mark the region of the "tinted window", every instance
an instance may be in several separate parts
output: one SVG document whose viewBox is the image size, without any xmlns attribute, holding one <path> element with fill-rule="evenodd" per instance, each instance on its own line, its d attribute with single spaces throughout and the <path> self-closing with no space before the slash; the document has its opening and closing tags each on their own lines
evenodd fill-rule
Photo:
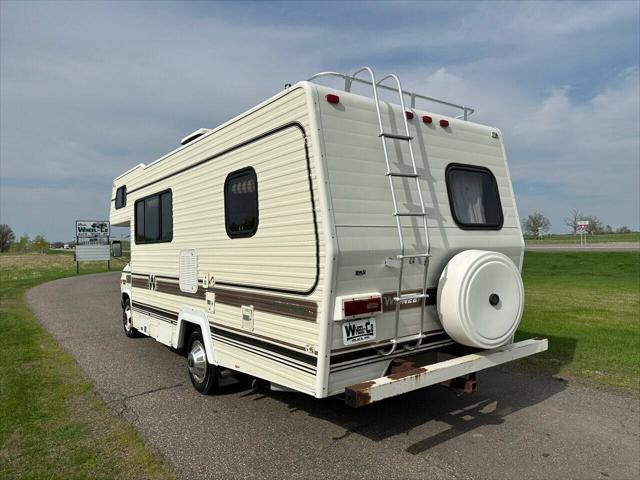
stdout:
<svg viewBox="0 0 640 480">
<path fill-rule="evenodd" d="M 158 196 L 148 198 L 144 201 L 145 205 L 145 215 L 144 226 L 145 230 L 144 239 L 146 241 L 155 241 L 159 239 L 160 231 L 160 211 L 159 206 L 160 202 Z"/>
<path fill-rule="evenodd" d="M 115 207 L 117 209 L 123 208 L 126 204 L 126 186 L 123 186 L 118 188 L 116 192 Z"/>
<path fill-rule="evenodd" d="M 247 168 L 230 174 L 227 178 L 225 184 L 225 211 L 226 229 L 228 236 L 232 238 L 247 237 L 253 236 L 257 230 L 258 224 L 258 203 L 257 180 L 255 171 L 251 168 Z"/>
<path fill-rule="evenodd" d="M 172 191 L 162 192 L 162 193 L 149 196 L 140 200 L 136 201 L 135 208 L 136 243 L 147 243 L 170 242 L 173 236 L 172 215 Z"/>
<path fill-rule="evenodd" d="M 136 242 L 144 241 L 144 201 L 140 201 L 136 203 L 135 221 L 136 227 Z"/>
<path fill-rule="evenodd" d="M 503 216 L 497 184 L 492 172 L 486 168 L 460 165 L 452 165 L 447 168 L 446 177 L 450 206 L 454 219 L 459 226 L 464 229 L 501 229 L 503 221 Z"/>
<path fill-rule="evenodd" d="M 164 240 L 171 240 L 173 235 L 172 216 L 172 196 L 171 192 L 167 192 L 160 195 L 161 207 L 161 238 Z"/>
</svg>

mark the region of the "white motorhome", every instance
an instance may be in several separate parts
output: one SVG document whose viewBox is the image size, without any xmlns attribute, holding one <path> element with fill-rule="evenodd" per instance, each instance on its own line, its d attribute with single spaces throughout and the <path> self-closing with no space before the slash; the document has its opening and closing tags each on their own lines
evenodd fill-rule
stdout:
<svg viewBox="0 0 640 480">
<path fill-rule="evenodd" d="M 122 276 L 123 327 L 128 337 L 144 335 L 187 353 L 187 368 L 194 387 L 204 394 L 216 391 L 229 372 L 241 372 L 281 388 L 321 397 L 343 394 L 348 405 L 360 406 L 442 381 L 474 389 L 474 372 L 546 350 L 548 340 L 541 338 L 512 342 L 523 312 L 524 292 L 520 274 L 524 245 L 500 130 L 468 121 L 473 109 L 405 91 L 394 74 L 377 80 L 369 67 L 349 75 L 328 71 L 296 84 L 215 129 L 201 129 L 182 139 L 182 146 L 150 164 L 137 166 L 114 179 L 110 213 L 111 224 L 131 228 L 131 261 Z M 418 101 L 461 111 L 457 118 L 417 109 Z M 367 89 L 371 96 L 352 93 L 354 84 Z M 382 100 L 381 92 L 394 93 L 397 103 Z M 340 80 L 340 89 L 322 85 L 328 79 Z"/>
</svg>

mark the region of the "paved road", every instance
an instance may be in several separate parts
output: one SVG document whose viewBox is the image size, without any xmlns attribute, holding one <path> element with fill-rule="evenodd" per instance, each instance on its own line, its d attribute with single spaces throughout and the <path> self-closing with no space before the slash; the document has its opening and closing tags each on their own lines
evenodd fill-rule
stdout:
<svg viewBox="0 0 640 480">
<path fill-rule="evenodd" d="M 472 395 L 460 395 L 442 387 L 432 387 L 353 411 L 335 399 L 319 401 L 297 393 L 258 393 L 237 385 L 218 396 L 204 397 L 194 391 L 187 376 L 184 358 L 151 339 L 127 339 L 121 331 L 117 273 L 63 279 L 37 287 L 28 293 L 28 301 L 43 325 L 74 358 L 113 411 L 130 421 L 142 434 L 187 479 L 230 478 L 310 478 L 535 479 L 552 478 L 571 479 L 640 478 L 640 400 L 590 390 L 551 378 L 526 376 L 506 369 L 479 374 L 479 391 Z"/>
<path fill-rule="evenodd" d="M 581 246 L 578 244 L 533 244 L 527 243 L 525 247 L 526 251 L 542 251 L 563 252 L 582 251 L 615 252 L 619 252 L 640 251 L 640 242 L 611 242 L 609 243 L 589 243 L 585 246 Z"/>
</svg>

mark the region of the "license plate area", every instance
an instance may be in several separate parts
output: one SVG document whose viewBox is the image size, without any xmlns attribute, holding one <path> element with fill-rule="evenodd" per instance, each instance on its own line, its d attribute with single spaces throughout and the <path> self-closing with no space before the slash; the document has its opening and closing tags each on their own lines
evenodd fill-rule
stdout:
<svg viewBox="0 0 640 480">
<path fill-rule="evenodd" d="M 344 345 L 351 345 L 358 344 L 375 340 L 376 336 L 376 323 L 374 318 L 367 318 L 356 320 L 343 322 L 341 326 L 342 330 L 343 342 Z"/>
</svg>

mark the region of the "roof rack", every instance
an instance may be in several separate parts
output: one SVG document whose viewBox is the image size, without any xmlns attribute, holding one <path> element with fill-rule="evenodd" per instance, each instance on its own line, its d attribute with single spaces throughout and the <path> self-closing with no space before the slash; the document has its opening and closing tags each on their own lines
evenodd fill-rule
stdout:
<svg viewBox="0 0 640 480">
<path fill-rule="evenodd" d="M 409 96 L 410 100 L 410 107 L 415 108 L 416 99 L 421 99 L 461 110 L 463 113 L 455 118 L 467 120 L 470 115 L 474 113 L 475 109 L 462 105 L 460 105 L 408 91 L 402 90 L 403 95 Z M 336 72 L 327 71 L 318 73 L 307 79 L 307 81 L 313 81 L 318 78 L 323 77 L 337 77 L 345 80 L 345 85 L 344 89 L 346 92 L 350 92 L 352 83 L 356 82 L 368 85 L 373 85 L 371 81 L 354 76 Z M 392 91 L 397 93 L 398 92 L 397 88 L 381 84 L 384 79 L 376 83 L 376 87 Z"/>
</svg>

